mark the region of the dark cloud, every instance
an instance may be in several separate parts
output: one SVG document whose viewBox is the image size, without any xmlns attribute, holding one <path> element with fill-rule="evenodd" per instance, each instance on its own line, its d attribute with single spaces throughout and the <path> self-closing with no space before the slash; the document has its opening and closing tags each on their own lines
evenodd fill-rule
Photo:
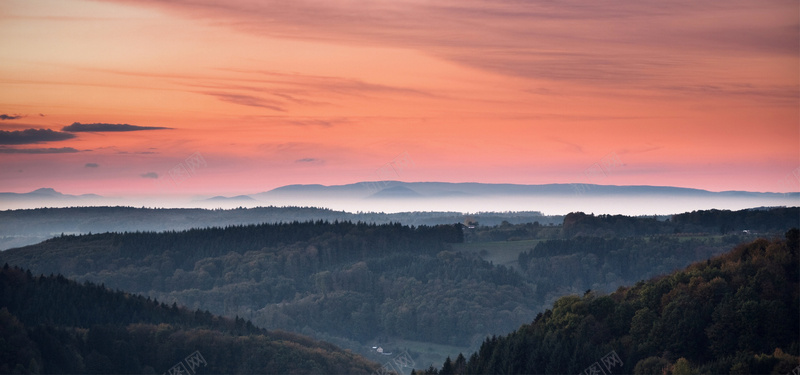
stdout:
<svg viewBox="0 0 800 375">
<path fill-rule="evenodd" d="M 0 153 L 10 154 L 14 153 L 19 154 L 49 154 L 72 153 L 76 153 L 81 151 L 70 147 L 64 147 L 62 148 L 40 148 L 22 149 L 4 148 L 0 148 Z"/>
<path fill-rule="evenodd" d="M 24 116 L 18 115 L 12 115 L 4 114 L 0 114 L 0 120 L 13 120 L 18 119 L 23 117 Z"/>
<path fill-rule="evenodd" d="M 147 173 L 146 173 L 139 175 L 143 178 L 158 179 L 159 177 L 159 175 L 157 173 L 153 172 L 149 172 Z"/>
<path fill-rule="evenodd" d="M 75 135 L 51 130 L 49 129 L 27 129 L 20 131 L 0 131 L 0 144 L 7 145 L 11 145 L 34 144 L 43 142 L 60 141 L 75 138 Z"/>
<path fill-rule="evenodd" d="M 297 163 L 321 163 L 322 161 L 322 160 L 314 158 L 304 158 L 294 161 Z"/>
<path fill-rule="evenodd" d="M 87 168 L 98 168 L 99 166 L 99 164 L 95 163 L 86 163 L 85 166 Z"/>
<path fill-rule="evenodd" d="M 68 126 L 63 127 L 61 131 L 72 132 L 127 132 L 132 131 L 155 130 L 162 130 L 173 129 L 166 127 L 160 127 L 142 126 L 126 124 L 118 124 L 98 123 L 84 124 L 76 122 Z"/>
</svg>

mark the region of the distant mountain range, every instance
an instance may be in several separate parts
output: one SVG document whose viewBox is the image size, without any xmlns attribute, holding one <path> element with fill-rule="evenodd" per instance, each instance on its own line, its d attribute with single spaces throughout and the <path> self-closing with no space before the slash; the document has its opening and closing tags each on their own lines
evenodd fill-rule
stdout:
<svg viewBox="0 0 800 375">
<path fill-rule="evenodd" d="M 256 200 L 251 197 L 246 195 L 239 195 L 233 197 L 217 196 L 202 200 L 200 201 L 209 202 L 252 202 Z"/>
<path fill-rule="evenodd" d="M 317 185 L 288 185 L 250 196 L 260 201 L 275 205 L 320 206 L 352 212 L 361 211 L 405 212 L 412 211 L 500 212 L 511 211 L 540 211 L 546 214 L 565 214 L 578 211 L 613 214 L 638 215 L 667 215 L 680 212 L 708 209 L 726 209 L 735 210 L 763 206 L 800 206 L 800 193 L 772 193 L 737 191 L 714 192 L 698 189 L 662 186 L 625 186 L 578 184 L 546 184 L 540 185 L 422 182 L 378 181 L 331 186 Z"/>
<path fill-rule="evenodd" d="M 42 188 L 26 193 L 0 192 L 0 201 L 13 200 L 29 200 L 50 199 L 69 200 L 90 199 L 103 198 L 99 195 L 94 194 L 70 195 L 61 193 L 51 188 Z"/>
<path fill-rule="evenodd" d="M 314 184 L 306 185 L 288 185 L 265 192 L 251 195 L 257 199 L 267 199 L 278 196 L 305 194 L 323 195 L 345 197 L 376 198 L 414 198 L 423 197 L 440 198 L 444 197 L 534 195 L 593 195 L 597 196 L 624 195 L 628 196 L 645 195 L 744 197 L 782 197 L 789 195 L 800 198 L 800 193 L 770 193 L 739 191 L 731 191 L 715 192 L 699 189 L 663 186 L 650 186 L 646 185 L 626 186 L 582 184 L 543 184 L 535 185 L 513 184 L 421 182 L 379 181 L 377 182 L 362 182 L 351 184 L 330 186 Z"/>
<path fill-rule="evenodd" d="M 110 198 L 94 194 L 74 195 L 63 194 L 51 188 L 43 188 L 27 193 L 0 193 L 0 209 L 17 209 L 21 208 L 112 205 L 184 208 L 225 208 L 271 206 L 290 206 L 321 207 L 350 212 L 399 212 L 422 211 L 480 212 L 535 211 L 560 215 L 576 211 L 630 215 L 665 214 L 704 209 L 741 209 L 762 206 L 800 206 L 800 192 L 782 193 L 736 191 L 713 192 L 699 189 L 663 186 L 624 186 L 581 184 L 543 184 L 537 185 L 470 183 L 371 181 L 331 186 L 315 184 L 282 186 L 265 192 L 234 196 L 192 197 Z"/>
</svg>

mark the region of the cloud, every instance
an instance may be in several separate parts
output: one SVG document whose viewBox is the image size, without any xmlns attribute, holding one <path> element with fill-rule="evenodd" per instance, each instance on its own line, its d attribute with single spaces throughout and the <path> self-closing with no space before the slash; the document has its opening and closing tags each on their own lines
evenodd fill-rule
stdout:
<svg viewBox="0 0 800 375">
<path fill-rule="evenodd" d="M 156 152 L 147 151 L 135 152 L 122 151 L 118 151 L 115 153 L 124 155 L 131 154 L 145 155 L 150 154 L 156 154 Z"/>
<path fill-rule="evenodd" d="M 654 84 L 698 80 L 697 72 L 702 70 L 702 82 L 749 81 L 744 77 L 732 76 L 722 61 L 742 59 L 742 65 L 761 57 L 797 60 L 799 42 L 796 2 L 754 2 L 747 0 L 733 0 L 724 2 L 700 2 L 692 0 L 678 0 L 670 2 L 588 2 L 581 0 L 526 1 L 506 0 L 374 1 L 369 3 L 345 1 L 303 0 L 290 1 L 212 0 L 175 1 L 169 0 L 106 0 L 140 6 L 157 7 L 183 17 L 204 20 L 217 25 L 225 24 L 244 32 L 271 37 L 346 45 L 411 49 L 471 67 L 511 76 L 583 83 L 604 89 L 610 87 L 629 87 L 656 91 Z"/>
<path fill-rule="evenodd" d="M 159 178 L 159 175 L 157 173 L 153 172 L 149 172 L 140 175 L 142 178 L 157 179 Z"/>
<path fill-rule="evenodd" d="M 23 117 L 24 116 L 18 115 L 12 115 L 4 114 L 0 114 L 0 120 L 13 120 L 18 119 Z"/>
<path fill-rule="evenodd" d="M 63 127 L 61 131 L 72 132 L 127 132 L 132 131 L 155 130 L 167 130 L 173 128 L 163 127 L 141 126 L 136 125 L 124 124 L 93 123 L 89 124 L 83 124 L 75 121 L 73 124 Z"/>
<path fill-rule="evenodd" d="M 583 153 L 584 151 L 581 145 L 580 145 L 576 143 L 567 141 L 554 137 L 547 137 L 552 141 L 566 145 L 568 148 L 570 150 L 577 153 Z"/>
<path fill-rule="evenodd" d="M 75 135 L 51 130 L 49 129 L 27 129 L 20 131 L 0 131 L 0 144 L 7 145 L 13 145 L 32 144 L 55 141 L 60 141 L 75 138 Z"/>
<path fill-rule="evenodd" d="M 323 161 L 323 160 L 315 158 L 304 158 L 294 161 L 297 163 L 322 163 Z"/>
<path fill-rule="evenodd" d="M 311 126 L 330 127 L 334 125 L 335 121 L 330 120 L 314 119 L 307 119 L 305 120 L 290 120 L 286 122 L 292 125 L 303 126 Z"/>
<path fill-rule="evenodd" d="M 4 148 L 0 148 L 0 153 L 11 154 L 49 154 L 72 153 L 76 153 L 80 151 L 71 147 L 65 147 L 61 148 L 36 148 L 24 149 Z"/>
<path fill-rule="evenodd" d="M 280 102 L 269 100 L 259 97 L 249 95 L 225 93 L 221 92 L 205 92 L 204 94 L 216 97 L 217 99 L 228 102 L 241 105 L 255 107 L 264 108 L 276 111 L 285 112 L 286 110 L 280 106 Z"/>
<path fill-rule="evenodd" d="M 99 164 L 95 163 L 86 163 L 85 166 L 87 168 L 98 168 L 99 166 Z"/>
</svg>

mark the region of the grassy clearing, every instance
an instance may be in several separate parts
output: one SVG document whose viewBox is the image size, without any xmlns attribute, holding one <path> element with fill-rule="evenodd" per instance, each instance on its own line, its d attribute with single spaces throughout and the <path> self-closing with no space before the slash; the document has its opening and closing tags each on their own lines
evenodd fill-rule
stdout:
<svg viewBox="0 0 800 375">
<path fill-rule="evenodd" d="M 386 351 L 391 351 L 392 355 L 381 355 L 373 351 L 366 357 L 381 364 L 390 363 L 399 355 L 406 352 L 411 356 L 414 362 L 413 364 L 415 369 L 426 369 L 431 365 L 438 367 L 443 363 L 448 356 L 454 360 L 461 352 L 467 358 L 475 349 L 424 342 L 395 339 L 379 345 Z M 409 374 L 411 370 L 410 368 L 403 368 L 404 374 Z"/>
<path fill-rule="evenodd" d="M 489 261 L 497 265 L 502 265 L 518 269 L 517 261 L 519 253 L 532 249 L 542 240 L 524 240 L 520 241 L 505 241 L 489 242 L 469 243 L 453 244 L 453 250 L 480 254 L 483 260 Z"/>
</svg>

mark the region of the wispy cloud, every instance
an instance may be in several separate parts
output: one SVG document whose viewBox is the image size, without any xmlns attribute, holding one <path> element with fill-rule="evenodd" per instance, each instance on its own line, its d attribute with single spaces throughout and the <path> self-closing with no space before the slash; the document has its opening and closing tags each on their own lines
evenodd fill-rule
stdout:
<svg viewBox="0 0 800 375">
<path fill-rule="evenodd" d="M 206 95 L 213 96 L 220 100 L 236 104 L 253 107 L 258 107 L 276 111 L 285 112 L 286 110 L 280 106 L 279 102 L 272 100 L 268 100 L 264 98 L 250 95 L 238 94 L 219 92 L 205 92 Z"/>
<path fill-rule="evenodd" d="M 290 116 L 289 117 L 283 116 L 261 116 L 260 118 L 266 119 L 272 122 L 288 125 L 303 127 L 322 127 L 326 128 L 336 126 L 352 124 L 354 119 L 342 117 L 312 117 Z"/>
<path fill-rule="evenodd" d="M 153 179 L 158 179 L 159 177 L 159 175 L 157 173 L 153 172 L 150 172 L 146 173 L 140 174 L 140 177 L 144 178 Z"/>
<path fill-rule="evenodd" d="M 72 132 L 128 132 L 133 131 L 156 130 L 164 130 L 171 129 L 173 128 L 164 127 L 142 126 L 126 124 L 119 124 L 99 123 L 83 124 L 75 121 L 73 124 L 63 127 L 61 131 Z"/>
<path fill-rule="evenodd" d="M 52 129 L 26 129 L 19 131 L 4 131 L 0 130 L 0 144 L 9 145 L 35 144 L 44 142 L 59 141 L 75 138 L 74 134 L 65 133 L 51 130 Z"/>
<path fill-rule="evenodd" d="M 85 166 L 87 168 L 98 168 L 99 166 L 99 164 L 95 163 L 86 163 Z"/>
<path fill-rule="evenodd" d="M 147 151 L 132 152 L 126 151 L 117 151 L 116 154 L 126 155 L 129 154 L 144 155 L 157 154 L 157 152 Z"/>
<path fill-rule="evenodd" d="M 25 149 L 7 148 L 0 148 L 0 153 L 11 154 L 50 154 L 73 153 L 81 152 L 75 148 L 69 147 L 64 147 L 62 148 L 29 148 Z"/>
<path fill-rule="evenodd" d="M 568 146 L 567 149 L 571 151 L 571 152 L 580 153 L 584 153 L 583 147 L 580 145 L 576 143 L 567 141 L 554 137 L 548 137 L 551 141 L 555 142 Z"/>
<path fill-rule="evenodd" d="M 295 161 L 297 163 L 305 163 L 322 164 L 323 162 L 323 160 L 315 158 L 302 158 Z"/>
<path fill-rule="evenodd" d="M 709 82 L 740 81 L 747 83 L 748 78 L 730 75 L 717 64 L 727 56 L 734 59 L 744 55 L 796 57 L 800 43 L 796 6 L 793 2 L 734 0 L 722 3 L 681 0 L 669 2 L 589 2 L 578 0 L 531 1 L 493 0 L 392 1 L 362 3 L 316 0 L 277 1 L 230 0 L 223 2 L 212 0 L 181 1 L 161 0 L 107 0 L 162 8 L 181 16 L 208 20 L 247 32 L 274 37 L 351 45 L 404 48 L 417 50 L 471 67 L 512 76 L 582 83 L 600 87 L 634 87 L 639 89 L 658 90 L 654 83 L 683 81 L 691 79 Z M 695 75 L 699 68 L 705 72 L 700 78 Z"/>
<path fill-rule="evenodd" d="M 302 126 L 313 126 L 330 127 L 339 122 L 336 121 L 317 119 L 307 119 L 303 120 L 290 120 L 286 122 L 293 125 Z"/>
<path fill-rule="evenodd" d="M 4 114 L 0 114 L 0 120 L 13 120 L 18 119 L 23 117 L 24 116 L 18 115 L 12 115 Z"/>
</svg>

